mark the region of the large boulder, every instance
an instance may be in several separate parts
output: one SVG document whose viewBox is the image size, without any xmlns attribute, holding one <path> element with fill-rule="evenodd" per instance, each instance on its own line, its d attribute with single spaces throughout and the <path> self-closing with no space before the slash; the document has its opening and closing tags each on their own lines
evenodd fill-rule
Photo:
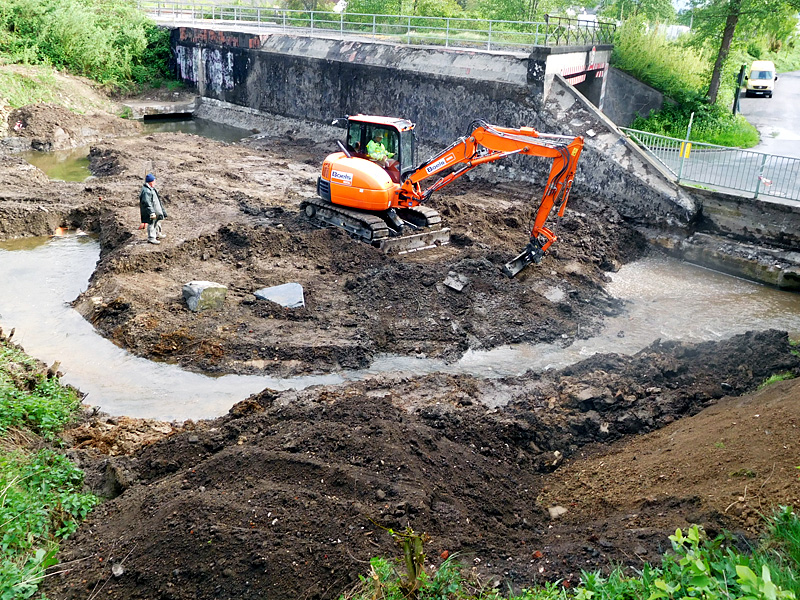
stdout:
<svg viewBox="0 0 800 600">
<path fill-rule="evenodd" d="M 183 297 L 188 307 L 195 312 L 212 309 L 214 310 L 223 308 L 227 292 L 227 287 L 218 283 L 207 281 L 193 281 L 183 285 Z"/>
</svg>

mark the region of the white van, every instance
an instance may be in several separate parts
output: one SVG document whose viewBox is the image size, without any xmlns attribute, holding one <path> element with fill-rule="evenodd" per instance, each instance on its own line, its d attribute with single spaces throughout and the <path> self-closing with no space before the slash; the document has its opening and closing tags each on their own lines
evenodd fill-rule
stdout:
<svg viewBox="0 0 800 600">
<path fill-rule="evenodd" d="M 747 80 L 745 94 L 748 97 L 758 95 L 762 95 L 771 98 L 774 90 L 775 82 L 777 78 L 775 67 L 773 61 L 754 61 L 751 66 L 750 72 L 746 79 Z"/>
</svg>

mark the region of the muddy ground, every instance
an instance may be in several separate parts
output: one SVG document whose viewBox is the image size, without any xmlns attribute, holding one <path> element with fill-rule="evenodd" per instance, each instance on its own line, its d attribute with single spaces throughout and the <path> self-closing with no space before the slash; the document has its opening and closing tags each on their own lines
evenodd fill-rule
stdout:
<svg viewBox="0 0 800 600">
<path fill-rule="evenodd" d="M 674 527 L 701 522 L 710 533 L 729 528 L 755 539 L 759 514 L 774 505 L 798 502 L 796 467 L 800 387 L 789 381 L 748 396 L 769 374 L 800 371 L 785 332 L 762 332 L 702 345 L 659 342 L 632 357 L 600 355 L 561 371 L 493 381 L 461 376 L 380 376 L 360 383 L 278 393 L 267 390 L 241 403 L 217 421 L 164 425 L 153 443 L 153 425 L 95 416 L 66 436 L 93 489 L 109 498 L 63 547 L 61 557 L 72 569 L 44 585 L 50 598 L 84 598 L 97 591 L 111 598 L 331 598 L 351 584 L 373 555 L 396 555 L 386 528 L 412 527 L 433 536 L 427 551 L 433 567 L 442 551 L 456 553 L 485 580 L 518 587 L 545 580 L 577 581 L 581 569 L 656 561 Z M 24 121 L 0 161 L 0 238 L 50 234 L 59 225 L 97 232 L 103 251 L 89 288 L 74 304 L 105 336 L 133 353 L 202 371 L 290 375 L 362 367 L 383 352 L 457 359 L 465 350 L 523 341 L 571 341 L 598 332 L 604 317 L 625 309 L 604 291 L 605 273 L 648 252 L 643 237 L 623 222 L 606 198 L 572 198 L 558 232 L 562 238 L 541 264 L 508 281 L 498 268 L 522 249 L 538 189 L 530 184 L 463 182 L 433 200 L 452 232 L 452 244 L 424 253 L 389 257 L 336 231 L 316 228 L 298 214 L 299 201 L 313 193 L 318 168 L 340 131 L 281 124 L 233 146 L 183 134 L 130 135 L 138 126 L 105 113 L 78 115 L 56 105 L 37 105 L 11 112 L 9 122 Z M 52 182 L 9 150 L 26 144 L 52 148 L 91 144 L 92 179 L 82 183 Z M 169 213 L 162 245 L 149 245 L 138 227 L 138 192 L 146 172 L 154 172 Z M 229 286 L 225 310 L 191 313 L 180 298 L 184 282 L 207 279 Z M 303 284 L 307 307 L 290 311 L 254 298 L 253 290 L 291 281 Z M 470 280 L 460 293 L 442 284 L 451 271 Z M 547 509 L 558 504 L 568 512 L 552 521 Z"/>
</svg>

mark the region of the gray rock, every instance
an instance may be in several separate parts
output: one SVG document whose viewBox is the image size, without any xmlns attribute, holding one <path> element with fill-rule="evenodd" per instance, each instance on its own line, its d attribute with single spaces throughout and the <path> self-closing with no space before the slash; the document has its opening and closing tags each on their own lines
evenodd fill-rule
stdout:
<svg viewBox="0 0 800 600">
<path fill-rule="evenodd" d="M 288 308 L 301 308 L 305 306 L 304 300 L 303 287 L 297 283 L 288 283 L 284 284 L 260 289 L 254 292 L 255 297 L 262 300 L 268 300 Z"/>
<path fill-rule="evenodd" d="M 548 512 L 551 519 L 552 520 L 558 519 L 568 512 L 568 510 L 561 506 L 554 506 L 548 508 Z"/>
<path fill-rule="evenodd" d="M 226 286 L 218 283 L 207 281 L 193 281 L 183 285 L 183 297 L 189 309 L 195 312 L 212 309 L 221 309 L 224 304 L 227 292 Z"/>
<path fill-rule="evenodd" d="M 470 280 L 466 276 L 450 271 L 448 275 L 443 282 L 444 285 L 458 292 L 460 292 L 469 284 Z"/>
</svg>

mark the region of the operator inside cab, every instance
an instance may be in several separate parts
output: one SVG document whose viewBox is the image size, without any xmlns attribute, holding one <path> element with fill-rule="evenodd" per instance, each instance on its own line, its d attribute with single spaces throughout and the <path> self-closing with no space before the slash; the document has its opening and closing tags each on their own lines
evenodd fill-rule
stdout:
<svg viewBox="0 0 800 600">
<path fill-rule="evenodd" d="M 386 130 L 376 128 L 373 131 L 371 138 L 367 144 L 367 155 L 369 159 L 379 164 L 385 168 L 389 167 L 394 161 L 390 160 L 395 156 L 395 152 L 389 151 L 394 148 L 391 138 L 388 141 L 389 148 L 387 149 Z"/>
</svg>

